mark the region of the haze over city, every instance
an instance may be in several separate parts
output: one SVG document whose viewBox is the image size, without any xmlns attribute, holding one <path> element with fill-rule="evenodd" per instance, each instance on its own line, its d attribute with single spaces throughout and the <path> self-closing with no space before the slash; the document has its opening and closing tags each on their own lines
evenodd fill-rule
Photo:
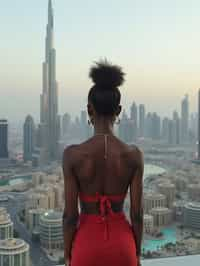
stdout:
<svg viewBox="0 0 200 266">
<path fill-rule="evenodd" d="M 57 53 L 57 78 L 59 85 L 59 110 L 61 114 L 67 111 L 74 115 L 86 107 L 87 93 L 91 83 L 88 77 L 88 70 L 92 63 L 100 58 L 105 57 L 112 62 L 121 65 L 127 74 L 123 92 L 123 103 L 126 108 L 134 101 L 144 103 L 149 111 L 156 111 L 163 115 L 170 115 L 174 109 L 180 110 L 180 101 L 186 92 L 190 97 L 190 111 L 196 111 L 197 101 L 197 90 L 199 86 L 200 60 L 199 50 L 200 42 L 199 26 L 200 20 L 198 12 L 200 5 L 199 1 L 193 0 L 193 2 L 176 0 L 164 2 L 159 0 L 149 1 L 140 0 L 108 1 L 95 2 L 90 0 L 78 3 L 61 0 L 53 1 L 55 14 L 55 42 Z M 39 121 L 39 109 L 40 101 L 39 96 L 42 89 L 42 63 L 44 59 L 44 40 L 45 32 L 44 25 L 46 21 L 46 1 L 18 1 L 8 0 L 2 3 L 0 12 L 1 22 L 0 66 L 1 70 L 0 88 L 1 92 L 0 105 L 1 116 L 11 120 L 23 120 L 28 112 Z"/>
<path fill-rule="evenodd" d="M 8 0 L 1 5 L 0 16 L 2 20 L 0 24 L 1 39 L 0 46 L 0 184 L 0 266 L 18 266 L 93 265 L 160 266 L 199 265 L 200 251 L 200 67 L 199 53 L 200 41 L 199 27 L 200 23 L 199 12 L 200 3 L 196 1 L 170 0 L 166 2 L 158 0 L 113 0 L 97 2 L 89 0 L 83 1 L 46 0 L 24 1 Z M 120 94 L 117 88 L 123 81 L 123 71 L 107 62 L 122 66 L 126 75 L 126 82 L 121 89 L 123 109 L 119 117 Z M 89 116 L 86 110 L 88 89 L 92 86 L 89 95 Z M 96 62 L 90 72 L 90 76 L 94 82 L 95 87 L 88 78 L 89 68 Z M 80 238 L 89 234 L 81 244 Z M 108 61 L 97 61 L 106 58 Z"/>
</svg>

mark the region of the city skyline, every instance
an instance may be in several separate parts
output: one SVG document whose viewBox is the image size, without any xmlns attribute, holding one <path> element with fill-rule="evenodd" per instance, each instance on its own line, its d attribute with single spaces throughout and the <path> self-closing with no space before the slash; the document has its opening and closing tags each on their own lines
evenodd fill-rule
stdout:
<svg viewBox="0 0 200 266">
<path fill-rule="evenodd" d="M 132 1 L 126 0 L 122 5 L 120 1 L 112 1 L 105 5 L 105 1 L 96 4 L 89 0 L 84 4 L 75 2 L 66 4 L 64 0 L 53 1 L 56 23 L 55 32 L 58 57 L 57 72 L 57 79 L 59 83 L 59 96 L 60 114 L 67 112 L 74 114 L 86 108 L 87 93 L 91 83 L 88 77 L 88 71 L 92 62 L 102 57 L 106 57 L 114 63 L 121 64 L 127 74 L 127 81 L 122 89 L 122 103 L 125 107 L 131 104 L 133 100 L 138 103 L 144 103 L 150 111 L 156 111 L 162 115 L 170 115 L 176 108 L 180 113 L 180 102 L 184 94 L 188 93 L 190 97 L 191 111 L 197 111 L 197 95 L 200 84 L 199 76 L 200 68 L 200 59 L 197 52 L 200 42 L 200 37 L 197 33 L 200 20 L 198 16 L 198 8 L 200 4 L 194 0 L 192 5 L 184 1 L 170 1 L 163 3 L 156 1 L 151 5 L 146 1 Z M 0 105 L 1 116 L 7 118 L 12 121 L 16 119 L 24 120 L 26 114 L 32 114 L 39 122 L 39 113 L 40 101 L 38 96 L 42 88 L 41 62 L 43 58 L 43 39 L 45 34 L 43 25 L 46 21 L 46 7 L 47 1 L 35 1 L 29 4 L 25 1 L 15 2 L 8 0 L 2 7 L 0 13 L 2 21 L 2 39 L 0 53 L 2 59 L 0 64 L 2 75 L 0 83 L 1 96 Z M 19 104 L 24 96 L 23 105 Z M 11 1 L 14 8 L 10 10 Z M 11 35 L 15 42 L 9 40 Z"/>
</svg>

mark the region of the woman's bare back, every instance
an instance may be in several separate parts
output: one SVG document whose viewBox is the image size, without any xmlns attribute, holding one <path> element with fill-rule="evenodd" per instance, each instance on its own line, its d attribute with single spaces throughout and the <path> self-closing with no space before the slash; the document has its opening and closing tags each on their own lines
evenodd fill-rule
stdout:
<svg viewBox="0 0 200 266">
<path fill-rule="evenodd" d="M 131 147 L 123 143 L 119 139 L 112 135 L 108 135 L 106 140 L 106 135 L 96 135 L 85 142 L 79 145 L 75 145 L 71 147 L 73 160 L 72 162 L 74 171 L 77 181 L 80 192 L 93 195 L 97 192 L 108 195 L 113 194 L 125 194 L 131 182 L 134 172 L 137 168 L 138 164 L 137 159 L 137 154 L 138 150 L 136 146 Z"/>
</svg>

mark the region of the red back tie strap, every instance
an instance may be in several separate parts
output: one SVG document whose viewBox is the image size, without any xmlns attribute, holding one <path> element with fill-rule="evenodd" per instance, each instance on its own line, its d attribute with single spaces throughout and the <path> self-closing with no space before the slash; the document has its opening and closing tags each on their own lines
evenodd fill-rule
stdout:
<svg viewBox="0 0 200 266">
<path fill-rule="evenodd" d="M 90 196 L 91 195 L 86 195 L 82 193 L 80 193 L 80 199 L 86 202 L 99 202 L 100 206 L 100 222 L 103 223 L 104 223 L 104 240 L 108 240 L 109 238 L 109 227 L 108 218 L 109 214 L 110 216 L 114 215 L 114 213 L 112 209 L 111 201 L 119 201 L 124 199 L 125 197 L 125 195 L 102 195 L 98 193 L 100 192 L 96 192 L 96 195 Z"/>
<path fill-rule="evenodd" d="M 100 195 L 97 191 L 96 195 L 100 203 L 100 218 L 101 220 L 104 224 L 104 240 L 108 240 L 109 238 L 109 228 L 108 219 L 108 215 L 113 215 L 113 211 L 111 206 L 111 202 L 110 201 L 109 196 L 104 195 Z"/>
</svg>

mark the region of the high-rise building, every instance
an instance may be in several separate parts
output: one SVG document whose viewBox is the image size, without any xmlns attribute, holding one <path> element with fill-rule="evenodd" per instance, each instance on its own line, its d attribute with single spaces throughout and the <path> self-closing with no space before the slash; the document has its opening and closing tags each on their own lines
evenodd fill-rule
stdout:
<svg viewBox="0 0 200 266">
<path fill-rule="evenodd" d="M 158 140 L 159 138 L 160 140 L 161 132 L 161 128 L 160 115 L 159 117 L 155 111 L 152 115 L 152 137 L 151 135 L 152 139 Z"/>
<path fill-rule="evenodd" d="M 130 120 L 132 121 L 133 125 L 132 133 L 133 135 L 133 140 L 135 141 L 137 137 L 138 133 L 138 112 L 137 108 L 138 109 L 136 104 L 134 101 L 132 105 L 131 104 L 130 115 Z"/>
<path fill-rule="evenodd" d="M 63 115 L 62 122 L 62 132 L 63 136 L 69 135 L 70 134 L 71 118 L 70 114 L 66 113 Z"/>
<path fill-rule="evenodd" d="M 130 144 L 131 143 L 134 141 L 135 141 L 134 134 L 133 136 L 134 129 L 134 125 L 133 120 L 129 119 L 125 111 L 123 111 L 122 117 L 121 121 L 119 125 L 119 137 L 124 141 Z"/>
<path fill-rule="evenodd" d="M 198 160 L 200 160 L 200 90 L 199 88 L 198 97 Z"/>
<path fill-rule="evenodd" d="M 180 131 L 181 133 L 180 124 L 180 119 L 177 111 L 174 111 L 173 114 L 173 121 L 175 128 L 175 144 L 180 144 Z"/>
<path fill-rule="evenodd" d="M 168 136 L 168 144 L 175 144 L 176 140 L 176 129 L 175 124 L 173 120 L 169 120 L 168 125 L 168 132 L 167 130 Z"/>
<path fill-rule="evenodd" d="M 58 155 L 58 143 L 60 132 L 59 118 L 58 111 L 58 85 L 56 79 L 56 51 L 54 47 L 54 22 L 52 2 L 53 1 L 49 0 L 48 9 L 48 19 L 46 41 L 45 50 L 45 60 L 43 64 L 43 91 L 40 97 L 41 103 L 40 122 L 43 126 L 42 134 L 45 134 L 45 138 L 42 137 L 43 141 L 40 145 L 46 149 L 46 155 L 48 160 L 56 160 Z"/>
<path fill-rule="evenodd" d="M 145 124 L 145 137 L 152 138 L 153 132 L 153 125 L 152 120 L 153 122 L 153 117 L 152 113 L 148 112 L 146 117 Z"/>
<path fill-rule="evenodd" d="M 0 121 L 0 159 L 7 159 L 8 157 L 8 121 L 4 119 L 3 119 L 1 120 Z"/>
<path fill-rule="evenodd" d="M 28 161 L 32 160 L 32 156 L 34 151 L 35 145 L 35 137 L 36 137 L 34 121 L 32 117 L 29 115 L 28 115 L 25 120 L 24 126 L 23 128 L 24 132 L 23 139 L 23 153 L 24 161 Z"/>
<path fill-rule="evenodd" d="M 186 203 L 184 209 L 184 225 L 191 228 L 195 229 L 200 230 L 200 222 L 199 224 L 200 216 L 200 203 L 198 202 L 188 202 L 190 203 Z"/>
<path fill-rule="evenodd" d="M 139 107 L 139 137 L 144 137 L 145 129 L 145 108 L 144 104 L 140 104 Z"/>
<path fill-rule="evenodd" d="M 161 133 L 162 139 L 166 141 L 167 142 L 168 142 L 169 136 L 169 131 L 168 133 L 169 129 L 169 118 L 165 117 L 164 118 L 162 121 L 162 131 Z"/>
<path fill-rule="evenodd" d="M 182 101 L 181 104 L 181 141 L 182 143 L 186 143 L 188 142 L 189 134 L 189 100 L 188 95 L 185 95 L 185 96 Z"/>
<path fill-rule="evenodd" d="M 30 266 L 29 246 L 24 240 L 19 239 L 15 239 L 11 238 L 12 239 L 0 240 L 0 265 L 3 266 Z"/>
</svg>

